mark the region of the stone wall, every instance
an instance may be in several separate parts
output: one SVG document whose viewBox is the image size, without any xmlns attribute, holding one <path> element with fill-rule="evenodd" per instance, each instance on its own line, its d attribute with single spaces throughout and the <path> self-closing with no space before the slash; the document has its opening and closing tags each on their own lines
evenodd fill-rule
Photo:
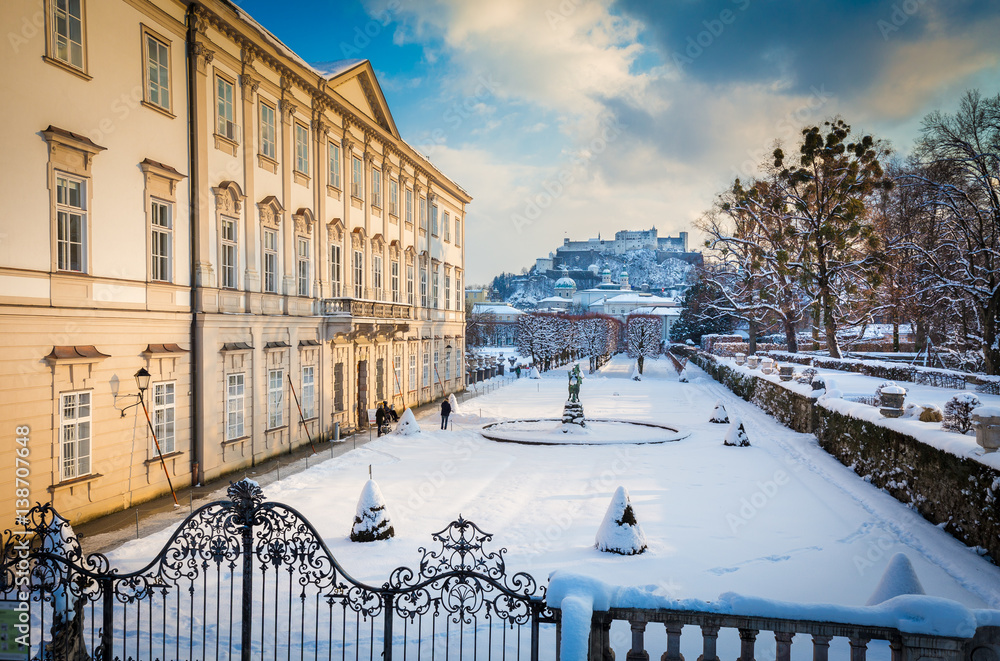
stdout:
<svg viewBox="0 0 1000 661">
<path fill-rule="evenodd" d="M 826 409 L 813 398 L 801 395 L 770 381 L 738 371 L 701 352 L 691 352 L 690 359 L 737 395 L 759 407 L 790 428 L 800 432 L 815 434 L 823 448 L 867 481 L 888 493 L 967 545 L 984 549 L 995 562 L 1000 561 L 1000 472 L 972 459 L 958 456 L 925 444 L 910 436 L 878 425 Z"/>
</svg>

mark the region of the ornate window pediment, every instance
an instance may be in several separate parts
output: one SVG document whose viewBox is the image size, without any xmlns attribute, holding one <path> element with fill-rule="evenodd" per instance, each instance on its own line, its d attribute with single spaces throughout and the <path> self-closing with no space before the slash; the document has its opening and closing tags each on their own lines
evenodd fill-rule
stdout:
<svg viewBox="0 0 1000 661">
<path fill-rule="evenodd" d="M 310 209 L 306 208 L 300 208 L 293 216 L 296 232 L 300 234 L 307 235 L 311 234 L 313 225 L 315 221 L 314 215 Z"/>
<path fill-rule="evenodd" d="M 265 226 L 275 229 L 279 228 L 284 209 L 274 195 L 263 198 L 257 205 L 259 212 L 260 222 Z"/>
<path fill-rule="evenodd" d="M 332 242 L 341 242 L 343 239 L 345 229 L 342 221 L 338 218 L 335 218 L 327 224 L 327 232 L 328 240 Z"/>
<path fill-rule="evenodd" d="M 381 251 L 385 248 L 385 242 L 382 235 L 380 233 L 373 236 L 371 240 L 372 247 L 374 250 Z"/>
<path fill-rule="evenodd" d="M 242 207 L 242 203 L 245 197 L 239 185 L 234 181 L 223 181 L 216 187 L 212 188 L 218 210 L 223 213 L 237 215 L 241 213 Z"/>
<path fill-rule="evenodd" d="M 366 236 L 364 228 L 360 227 L 355 229 L 351 233 L 351 238 L 352 246 L 356 249 L 362 249 L 366 240 Z"/>
</svg>

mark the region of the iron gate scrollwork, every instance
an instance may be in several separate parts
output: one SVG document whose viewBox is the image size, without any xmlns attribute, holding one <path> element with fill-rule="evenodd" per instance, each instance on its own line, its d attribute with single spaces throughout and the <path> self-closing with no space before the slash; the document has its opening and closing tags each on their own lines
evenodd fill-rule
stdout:
<svg viewBox="0 0 1000 661">
<path fill-rule="evenodd" d="M 397 567 L 381 586 L 368 585 L 348 575 L 312 525 L 295 508 L 265 500 L 258 484 L 244 479 L 228 488 L 229 500 L 210 503 L 192 512 L 177 528 L 153 560 L 139 570 L 121 571 L 103 553 L 84 554 L 69 525 L 49 504 L 35 506 L 25 518 L 24 530 L 5 531 L 0 552 L 0 597 L 9 601 L 30 636 L 32 660 L 77 661 L 252 659 L 386 659 L 488 658 L 527 657 L 537 660 L 542 626 L 556 623 L 545 603 L 545 588 L 525 572 L 507 574 L 503 549 L 488 550 L 493 537 L 462 517 L 431 537 L 439 546 L 421 549 L 418 569 Z"/>
</svg>

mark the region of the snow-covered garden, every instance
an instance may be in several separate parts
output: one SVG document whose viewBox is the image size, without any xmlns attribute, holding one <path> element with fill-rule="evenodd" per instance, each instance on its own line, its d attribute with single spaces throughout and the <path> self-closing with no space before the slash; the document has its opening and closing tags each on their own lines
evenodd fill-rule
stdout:
<svg viewBox="0 0 1000 661">
<path fill-rule="evenodd" d="M 659 444 L 525 445 L 487 441 L 480 432 L 484 424 L 507 419 L 558 419 L 566 399 L 567 368 L 544 372 L 539 380 L 524 378 L 495 392 L 460 403 L 450 431 L 440 431 L 436 413 L 418 420 L 419 433 L 391 434 L 265 488 L 265 498 L 294 506 L 314 524 L 342 565 L 358 579 L 380 585 L 397 566 L 414 565 L 433 534 L 461 515 L 494 534 L 497 546 L 506 547 L 509 571 L 528 571 L 542 582 L 553 572 L 580 574 L 620 586 L 641 586 L 643 593 L 663 598 L 714 601 L 729 592 L 772 600 L 859 608 L 869 602 L 894 554 L 905 554 L 926 594 L 951 599 L 969 608 L 1000 608 L 1000 569 L 883 492 L 878 491 L 821 449 L 814 436 L 793 432 L 726 390 L 693 364 L 687 367 L 689 383 L 681 383 L 667 359 L 647 359 L 641 382 L 630 379 L 635 362 L 620 355 L 583 381 L 580 395 L 588 417 L 651 422 L 679 428 L 685 435 L 677 441 Z M 605 553 L 596 548 L 599 529 L 616 516 L 637 522 L 645 551 L 635 554 Z M 379 489 L 386 507 L 378 513 L 393 525 L 394 537 L 369 543 L 353 543 L 349 537 L 360 511 L 359 499 L 370 505 Z M 122 545 L 111 554 L 115 564 L 136 569 L 161 549 L 170 530 Z M 723 440 L 741 438 L 729 424 L 711 421 L 720 402 L 731 422 L 742 423 L 750 447 L 727 447 Z M 619 486 L 626 488 L 630 512 L 614 515 L 609 510 Z M 369 470 L 378 487 L 368 486 Z"/>
</svg>

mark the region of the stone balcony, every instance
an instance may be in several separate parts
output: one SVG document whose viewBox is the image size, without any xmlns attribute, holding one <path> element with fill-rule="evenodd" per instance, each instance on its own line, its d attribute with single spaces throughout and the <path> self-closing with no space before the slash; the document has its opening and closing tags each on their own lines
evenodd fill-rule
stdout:
<svg viewBox="0 0 1000 661">
<path fill-rule="evenodd" d="M 322 316 L 335 317 L 339 316 L 357 318 L 405 320 L 410 320 L 414 318 L 413 307 L 409 305 L 373 300 L 353 298 L 329 298 L 320 300 L 320 312 Z"/>
</svg>

